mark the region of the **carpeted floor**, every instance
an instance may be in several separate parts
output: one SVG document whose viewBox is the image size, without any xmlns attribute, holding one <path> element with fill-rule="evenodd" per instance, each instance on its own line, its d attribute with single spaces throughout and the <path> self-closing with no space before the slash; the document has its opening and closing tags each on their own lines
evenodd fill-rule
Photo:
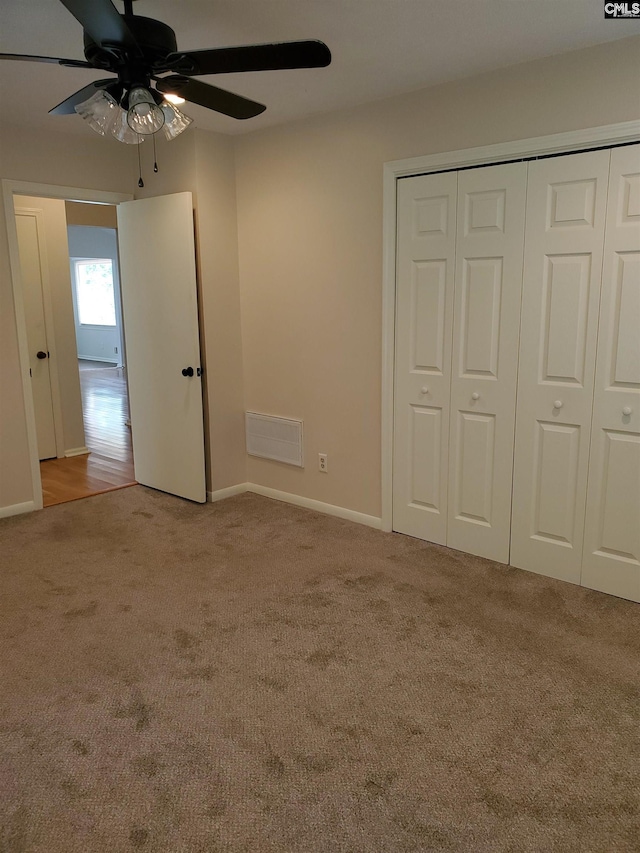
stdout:
<svg viewBox="0 0 640 853">
<path fill-rule="evenodd" d="M 138 486 L 0 522 L 0 851 L 6 853 L 93 853 L 143 850 L 155 853 L 400 853 L 406 851 L 609 853 L 640 850 L 640 606 L 404 537 L 387 534 L 249 494 L 202 507 Z"/>
</svg>

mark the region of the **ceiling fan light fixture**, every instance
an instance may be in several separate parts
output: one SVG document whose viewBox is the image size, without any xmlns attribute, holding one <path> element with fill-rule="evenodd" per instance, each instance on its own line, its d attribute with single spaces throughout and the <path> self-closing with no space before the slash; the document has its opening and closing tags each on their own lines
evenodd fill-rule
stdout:
<svg viewBox="0 0 640 853">
<path fill-rule="evenodd" d="M 150 91 L 143 87 L 135 87 L 130 91 L 128 96 L 129 108 L 127 114 L 127 122 L 132 131 L 138 134 L 147 135 L 155 133 L 161 129 L 165 123 L 165 116 L 163 111 L 156 103 Z"/>
<path fill-rule="evenodd" d="M 89 125 L 94 131 L 103 136 L 109 131 L 120 109 L 116 101 L 109 93 L 104 90 L 99 90 L 88 99 L 80 103 L 75 106 L 75 112 L 81 116 Z"/>
<path fill-rule="evenodd" d="M 167 140 L 170 141 L 175 138 L 186 129 L 194 121 L 180 111 L 175 105 L 165 102 L 160 106 L 165 118 L 165 122 L 162 129 Z"/>
</svg>

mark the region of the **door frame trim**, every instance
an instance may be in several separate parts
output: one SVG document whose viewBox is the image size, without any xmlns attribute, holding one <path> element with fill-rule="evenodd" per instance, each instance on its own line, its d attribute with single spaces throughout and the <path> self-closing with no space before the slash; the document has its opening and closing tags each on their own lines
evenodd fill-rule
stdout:
<svg viewBox="0 0 640 853">
<path fill-rule="evenodd" d="M 382 530 L 392 532 L 393 488 L 393 451 L 395 340 L 397 184 L 400 178 L 448 170 L 482 166 L 531 158 L 575 152 L 581 150 L 636 142 L 640 141 L 640 120 L 490 145 L 386 162 L 383 166 L 383 235 L 382 310 L 381 465 Z"/>
<path fill-rule="evenodd" d="M 74 187 L 62 186 L 7 179 L 2 179 L 2 190 L 12 283 L 20 369 L 22 377 L 23 395 L 33 494 L 33 502 L 19 505 L 36 510 L 43 508 L 43 501 L 34 406 L 29 374 L 29 356 L 22 284 L 20 270 L 17 230 L 15 220 L 14 195 L 51 198 L 116 205 L 133 199 L 133 195 Z"/>
</svg>

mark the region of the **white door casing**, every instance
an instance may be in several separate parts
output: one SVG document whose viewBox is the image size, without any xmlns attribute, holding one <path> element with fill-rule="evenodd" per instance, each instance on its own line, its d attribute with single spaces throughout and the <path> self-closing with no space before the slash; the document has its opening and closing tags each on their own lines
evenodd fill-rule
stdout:
<svg viewBox="0 0 640 853">
<path fill-rule="evenodd" d="M 43 225 L 41 212 L 37 210 L 17 208 L 15 215 L 24 303 L 31 382 L 35 416 L 38 450 L 40 460 L 56 457 L 57 451 L 49 352 L 50 354 L 45 315 L 45 281 L 47 274 L 44 241 L 42 233 Z M 46 358 L 37 358 L 37 352 L 46 353 Z"/>
<path fill-rule="evenodd" d="M 587 499 L 585 541 L 582 572 L 582 585 L 640 602 L 640 145 L 612 150 L 605 241 Z"/>
<path fill-rule="evenodd" d="M 121 291 L 123 307 L 135 472 L 136 479 L 142 484 L 198 502 L 206 501 L 203 415 L 197 299 L 192 195 L 186 192 L 173 195 L 126 202 L 118 206 Z M 192 368 L 193 376 L 183 376 L 182 369 Z"/>
<path fill-rule="evenodd" d="M 580 583 L 589 447 L 590 437 L 604 233 L 610 151 L 604 150 L 532 162 L 529 167 L 514 470 L 511 558 L 512 565 L 574 583 Z"/>
<path fill-rule="evenodd" d="M 448 525 L 447 543 L 450 547 L 505 563 L 509 562 L 513 454 L 527 172 L 526 162 L 461 171 L 458 177 L 456 260 L 450 415 Z"/>
<path fill-rule="evenodd" d="M 393 504 L 393 530 L 441 544 L 446 544 L 450 378 L 455 244 L 457 173 L 451 173 L 414 177 L 398 182 L 398 255 L 396 313 L 395 398 Z"/>
</svg>

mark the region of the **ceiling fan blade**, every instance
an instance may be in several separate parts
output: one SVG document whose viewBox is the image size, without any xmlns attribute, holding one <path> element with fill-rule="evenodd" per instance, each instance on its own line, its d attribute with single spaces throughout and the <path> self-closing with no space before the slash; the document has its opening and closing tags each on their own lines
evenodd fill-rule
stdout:
<svg viewBox="0 0 640 853">
<path fill-rule="evenodd" d="M 117 78 L 113 77 L 107 79 L 95 81 L 79 90 L 49 111 L 49 114 L 66 115 L 75 113 L 75 106 L 87 100 L 99 90 L 106 89 L 112 84 L 117 84 Z"/>
<path fill-rule="evenodd" d="M 47 57 L 32 55 L 10 54 L 0 54 L 0 60 L 5 60 L 26 61 L 48 63 L 63 65 L 69 67 L 81 67 L 91 68 L 94 67 L 85 61 L 52 57 Z"/>
<path fill-rule="evenodd" d="M 235 94 L 201 82 L 177 75 L 173 75 L 163 78 L 156 78 L 156 88 L 163 93 L 172 93 L 184 98 L 188 101 L 237 119 L 245 119 L 253 117 L 261 113 L 267 108 L 263 105 Z"/>
<path fill-rule="evenodd" d="M 172 53 L 167 58 L 167 66 L 173 71 L 191 76 L 195 75 L 287 69 L 325 67 L 331 63 L 331 52 L 323 42 L 314 40 L 245 46 Z"/>
<path fill-rule="evenodd" d="M 60 0 L 63 4 L 79 22 L 94 42 L 100 45 L 116 44 L 138 49 L 137 42 L 123 18 L 116 9 L 111 0 Z"/>
</svg>

